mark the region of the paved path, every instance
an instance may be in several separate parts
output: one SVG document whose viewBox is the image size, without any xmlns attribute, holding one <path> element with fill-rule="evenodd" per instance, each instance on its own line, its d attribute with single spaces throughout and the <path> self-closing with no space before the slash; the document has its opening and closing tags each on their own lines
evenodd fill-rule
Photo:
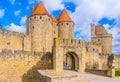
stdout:
<svg viewBox="0 0 120 82">
<path fill-rule="evenodd" d="M 80 73 L 74 72 L 72 73 L 76 73 L 80 79 L 84 79 L 88 81 L 89 82 L 120 82 L 120 77 L 111 78 L 109 77 L 101 76 L 93 74 L 85 73 Z"/>
</svg>

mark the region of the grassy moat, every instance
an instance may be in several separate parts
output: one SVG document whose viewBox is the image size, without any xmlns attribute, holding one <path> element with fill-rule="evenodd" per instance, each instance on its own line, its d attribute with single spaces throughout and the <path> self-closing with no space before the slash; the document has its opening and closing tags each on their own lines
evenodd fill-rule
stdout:
<svg viewBox="0 0 120 82">
<path fill-rule="evenodd" d="M 118 70 L 115 70 L 115 76 L 120 76 L 120 69 L 116 69 Z"/>
</svg>

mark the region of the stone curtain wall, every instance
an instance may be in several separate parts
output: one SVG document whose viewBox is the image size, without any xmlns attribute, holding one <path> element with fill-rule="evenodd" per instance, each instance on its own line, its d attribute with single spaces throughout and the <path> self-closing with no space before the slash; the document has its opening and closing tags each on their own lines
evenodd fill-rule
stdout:
<svg viewBox="0 0 120 82">
<path fill-rule="evenodd" d="M 3 32 L 0 30 L 0 53 L 2 49 L 6 49 L 17 50 L 22 50 L 23 46 L 22 47 L 23 41 L 23 39 L 24 35 L 25 34 L 16 32 L 12 31 L 14 32 L 6 30 L 7 31 Z"/>
<path fill-rule="evenodd" d="M 120 55 L 115 55 L 115 69 L 120 69 Z"/>
<path fill-rule="evenodd" d="M 25 52 L 18 50 L 17 50 L 13 52 L 10 50 L 4 49 L 0 54 L 0 82 L 39 82 L 39 80 L 37 72 L 38 69 L 51 69 L 52 67 L 52 63 L 51 58 L 52 60 L 52 54 L 43 52 L 35 52 L 33 53 L 29 52 Z"/>
</svg>

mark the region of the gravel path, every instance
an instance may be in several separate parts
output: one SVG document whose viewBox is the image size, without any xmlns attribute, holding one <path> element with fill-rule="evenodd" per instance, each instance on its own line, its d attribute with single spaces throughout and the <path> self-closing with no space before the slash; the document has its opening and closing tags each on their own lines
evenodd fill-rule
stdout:
<svg viewBox="0 0 120 82">
<path fill-rule="evenodd" d="M 84 79 L 88 81 L 89 82 L 120 82 L 120 77 L 111 78 L 109 77 L 101 76 L 93 74 L 85 73 L 81 73 L 70 71 L 77 74 L 80 79 Z"/>
</svg>

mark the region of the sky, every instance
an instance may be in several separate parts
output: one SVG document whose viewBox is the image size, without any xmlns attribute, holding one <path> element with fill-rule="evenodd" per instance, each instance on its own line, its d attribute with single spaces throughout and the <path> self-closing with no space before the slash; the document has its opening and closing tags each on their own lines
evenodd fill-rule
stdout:
<svg viewBox="0 0 120 82">
<path fill-rule="evenodd" d="M 73 21 L 74 21 L 75 25 L 74 35 L 75 39 L 84 39 L 84 40 L 89 42 L 90 40 L 90 27 L 91 23 L 93 23 L 97 25 L 103 25 L 106 29 L 107 31 L 113 35 L 113 53 L 118 54 L 120 54 L 120 1 L 118 0 L 42 0 L 42 1 L 44 4 L 49 13 L 49 14 L 53 14 L 56 18 L 58 18 L 62 10 L 65 9 L 67 10 L 69 14 Z M 21 32 L 25 32 L 26 30 L 26 21 L 29 16 L 30 16 L 32 9 L 32 4 L 33 2 L 35 6 L 36 8 L 36 6 L 40 0 L 0 0 L 0 24 L 2 25 L 2 29 L 5 30 L 5 29 L 15 31 Z"/>
</svg>

